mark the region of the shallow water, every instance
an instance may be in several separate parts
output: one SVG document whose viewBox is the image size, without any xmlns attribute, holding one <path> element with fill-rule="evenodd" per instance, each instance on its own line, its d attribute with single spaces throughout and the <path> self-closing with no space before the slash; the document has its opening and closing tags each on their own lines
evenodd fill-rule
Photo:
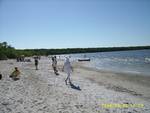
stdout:
<svg viewBox="0 0 150 113">
<path fill-rule="evenodd" d="M 125 72 L 139 74 L 149 75 L 150 77 L 150 50 L 134 50 L 130 51 L 126 51 L 108 52 L 101 52 L 93 53 L 75 54 L 70 54 L 71 58 L 75 60 L 79 58 L 82 58 L 86 56 L 86 57 L 91 59 L 90 65 L 88 66 L 95 68 L 105 70 L 119 72 Z"/>
</svg>

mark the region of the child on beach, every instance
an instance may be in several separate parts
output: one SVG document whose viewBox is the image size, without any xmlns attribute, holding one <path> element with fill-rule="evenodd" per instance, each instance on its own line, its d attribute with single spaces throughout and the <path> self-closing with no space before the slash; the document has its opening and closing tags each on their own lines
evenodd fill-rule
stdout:
<svg viewBox="0 0 150 113">
<path fill-rule="evenodd" d="M 20 76 L 19 77 L 20 73 L 20 72 L 16 66 L 15 69 L 11 74 L 10 77 L 11 78 L 16 81 L 17 80 L 19 80 Z"/>
<path fill-rule="evenodd" d="M 63 72 L 64 70 L 67 74 L 67 78 L 65 80 L 66 86 L 67 84 L 68 79 L 70 84 L 71 84 L 71 80 L 70 77 L 71 73 L 73 70 L 73 69 L 69 60 L 70 59 L 66 57 L 66 60 L 63 67 Z"/>
</svg>

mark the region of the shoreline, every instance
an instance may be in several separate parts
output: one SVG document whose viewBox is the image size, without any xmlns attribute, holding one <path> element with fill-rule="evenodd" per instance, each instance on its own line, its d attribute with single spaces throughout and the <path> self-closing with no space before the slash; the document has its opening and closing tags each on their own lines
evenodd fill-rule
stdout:
<svg viewBox="0 0 150 113">
<path fill-rule="evenodd" d="M 17 62 L 14 60 L 0 61 L 0 70 L 4 77 L 0 81 L 0 112 L 5 113 L 20 113 L 18 112 L 25 113 L 100 113 L 98 112 L 107 113 L 122 112 L 127 113 L 131 112 L 134 113 L 139 112 L 146 113 L 150 113 L 150 102 L 148 98 L 149 97 L 143 98 L 148 94 L 143 91 L 149 92 L 147 91 L 148 85 L 138 84 L 140 85 L 136 86 L 136 82 L 129 81 L 124 79 L 123 75 L 118 75 L 114 73 L 98 71 L 92 69 L 88 69 L 79 63 L 74 62 L 73 64 L 74 70 L 71 76 L 72 83 L 76 86 L 80 86 L 81 91 L 72 88 L 68 85 L 65 85 L 66 73 L 61 71 L 63 63 L 63 60 L 58 61 L 58 67 L 60 75 L 56 76 L 53 71 L 51 65 L 51 60 L 43 56 L 39 62 L 39 70 L 35 70 L 34 61 L 32 58 L 32 62 Z M 21 72 L 21 78 L 17 81 L 13 81 L 9 76 L 15 66 L 18 66 Z M 141 88 L 146 89 L 136 93 L 135 89 L 141 90 Z M 118 105 L 123 106 L 120 108 L 116 108 L 118 107 L 114 105 Z M 130 105 L 142 105 L 134 107 Z M 107 105 L 112 105 L 113 107 L 111 108 Z M 124 108 L 123 105 L 129 106 Z M 134 86 L 132 89 L 130 85 Z M 142 93 L 144 95 L 138 95 Z"/>
<path fill-rule="evenodd" d="M 107 67 L 107 69 L 95 67 L 90 66 L 94 64 L 90 64 L 90 62 L 82 62 L 84 63 L 79 62 L 79 64 L 83 65 L 81 66 L 86 68 L 93 69 L 95 71 L 107 72 L 111 73 L 122 74 L 128 75 L 129 74 L 130 75 L 137 76 L 150 77 L 150 74 L 141 72 L 131 71 L 126 71 L 128 70 L 124 71 L 118 70 L 118 72 L 115 68 L 115 70 L 109 69 Z"/>
<path fill-rule="evenodd" d="M 150 77 L 148 76 L 138 74 L 130 73 L 119 72 L 113 71 L 101 70 L 94 68 L 88 67 L 86 63 L 75 63 L 74 66 L 79 73 L 81 69 L 83 71 L 84 70 L 88 71 L 88 74 L 82 74 L 85 75 L 84 77 L 90 80 L 106 87 L 106 88 L 114 90 L 120 92 L 126 92 L 132 95 L 138 96 L 144 98 L 144 99 L 148 99 L 150 102 Z"/>
</svg>

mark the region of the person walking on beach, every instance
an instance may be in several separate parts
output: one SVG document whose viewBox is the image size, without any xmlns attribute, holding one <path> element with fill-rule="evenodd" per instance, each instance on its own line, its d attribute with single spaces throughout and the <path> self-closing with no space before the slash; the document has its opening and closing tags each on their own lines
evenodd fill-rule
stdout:
<svg viewBox="0 0 150 113">
<path fill-rule="evenodd" d="M 58 75 L 59 75 L 57 68 L 57 59 L 55 55 L 53 58 L 52 56 L 52 66 L 55 74 Z"/>
<path fill-rule="evenodd" d="M 17 79 L 18 81 L 20 77 L 19 74 L 20 76 L 20 72 L 18 68 L 18 67 L 15 67 L 15 69 L 11 74 L 9 77 L 16 81 Z"/>
<path fill-rule="evenodd" d="M 70 62 L 68 57 L 67 56 L 63 67 L 63 71 L 67 73 L 67 78 L 65 80 L 66 86 L 67 84 L 68 79 L 70 84 L 71 84 L 71 80 L 70 77 L 71 73 L 73 70 L 73 69 Z"/>
<path fill-rule="evenodd" d="M 35 58 L 35 67 L 37 71 L 38 69 L 38 58 Z"/>
</svg>

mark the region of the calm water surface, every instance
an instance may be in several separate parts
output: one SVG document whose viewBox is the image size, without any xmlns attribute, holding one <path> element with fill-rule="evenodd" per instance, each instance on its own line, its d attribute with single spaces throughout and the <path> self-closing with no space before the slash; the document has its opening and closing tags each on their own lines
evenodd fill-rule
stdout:
<svg viewBox="0 0 150 113">
<path fill-rule="evenodd" d="M 126 51 L 108 52 L 103 52 L 93 53 L 75 54 L 70 54 L 72 59 L 76 59 L 85 57 L 85 56 L 91 59 L 90 65 L 88 66 L 95 68 L 104 70 L 120 72 L 125 72 L 141 74 L 148 75 L 150 76 L 150 50 L 136 50 L 132 51 Z"/>
</svg>

